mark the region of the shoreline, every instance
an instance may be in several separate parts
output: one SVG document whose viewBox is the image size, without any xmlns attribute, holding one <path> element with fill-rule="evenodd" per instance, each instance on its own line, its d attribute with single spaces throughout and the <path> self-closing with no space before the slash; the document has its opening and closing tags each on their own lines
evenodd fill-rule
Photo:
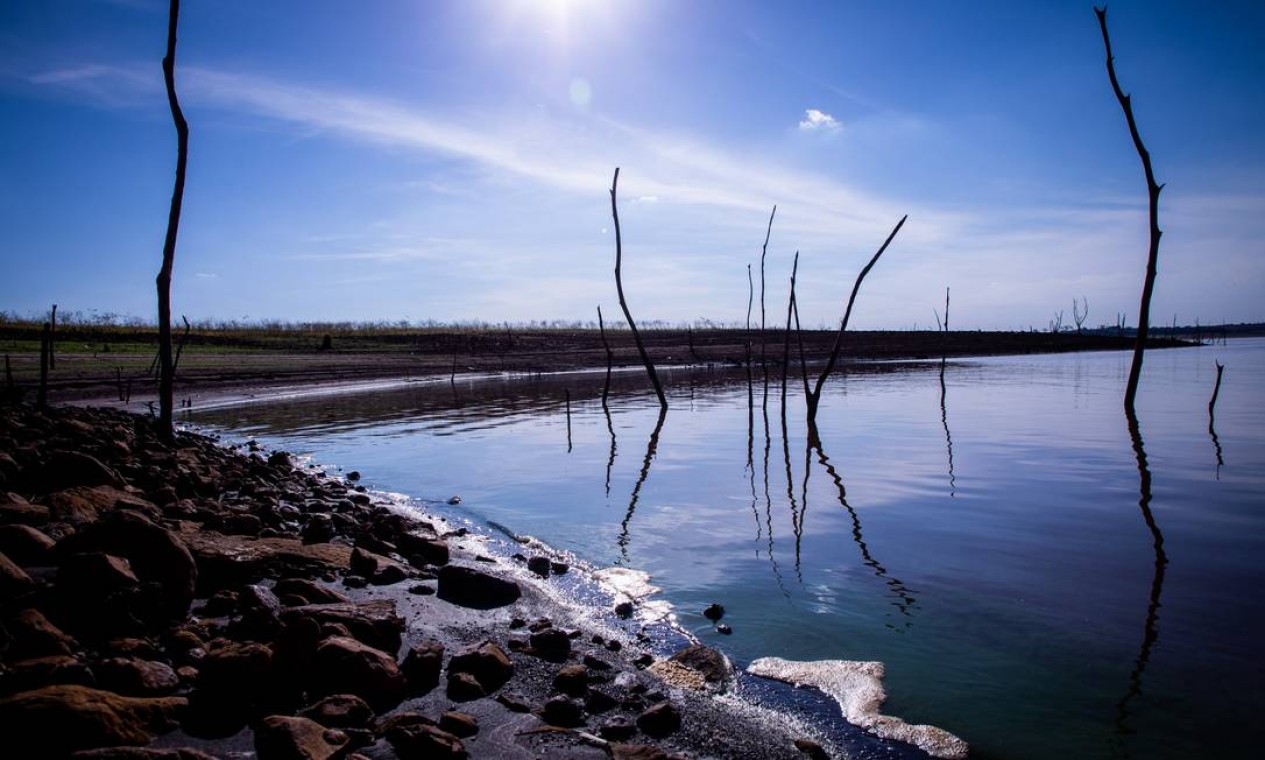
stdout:
<svg viewBox="0 0 1265 760">
<path fill-rule="evenodd" d="M 10 406 L 0 410 L 12 435 L 4 441 L 1 523 L 5 554 L 5 627 L 18 645 L 5 651 L 0 707 L 15 746 L 42 746 L 50 757 L 118 745 L 163 749 L 190 748 L 182 757 L 226 756 L 253 745 L 262 760 L 285 755 L 275 747 L 313 742 L 341 758 L 410 756 L 419 746 L 447 748 L 442 756 L 532 757 L 543 752 L 601 756 L 839 757 L 839 749 L 807 727 L 734 697 L 737 680 L 723 655 L 703 647 L 685 646 L 693 659 L 655 657 L 652 636 L 640 637 L 552 598 L 548 586 L 570 569 L 534 548 L 510 560 L 481 549 L 490 540 L 437 519 L 407 518 L 360 488 L 293 462 L 284 452 L 234 451 L 201 436 L 181 432 L 175 448 L 159 445 L 142 417 L 109 410 L 68 407 L 45 412 Z M 71 733 L 56 727 L 83 724 Z"/>
</svg>

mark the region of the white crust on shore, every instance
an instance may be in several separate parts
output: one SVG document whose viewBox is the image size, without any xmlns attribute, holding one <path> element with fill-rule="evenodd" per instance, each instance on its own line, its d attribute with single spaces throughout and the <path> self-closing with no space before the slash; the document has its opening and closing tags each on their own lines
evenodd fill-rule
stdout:
<svg viewBox="0 0 1265 760">
<path fill-rule="evenodd" d="M 754 660 L 747 668 L 748 673 L 793 684 L 797 686 L 808 685 L 818 688 L 836 700 L 848 721 L 881 737 L 913 744 L 934 757 L 950 760 L 960 760 L 968 756 L 969 748 L 964 740 L 938 727 L 927 725 L 912 725 L 897 717 L 880 714 L 880 709 L 887 696 L 882 683 L 885 668 L 881 662 L 848 661 L 844 660 L 795 661 L 772 657 Z"/>
</svg>

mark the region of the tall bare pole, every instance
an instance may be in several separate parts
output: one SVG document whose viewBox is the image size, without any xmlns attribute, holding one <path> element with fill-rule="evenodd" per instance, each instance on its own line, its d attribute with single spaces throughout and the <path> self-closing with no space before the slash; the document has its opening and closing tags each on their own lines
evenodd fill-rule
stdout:
<svg viewBox="0 0 1265 760">
<path fill-rule="evenodd" d="M 1131 105 L 1131 98 L 1123 92 L 1116 75 L 1106 19 L 1106 9 L 1094 7 L 1105 46 L 1107 71 L 1113 91 L 1123 110 L 1131 137 L 1142 164 L 1147 185 L 1150 235 L 1146 273 L 1140 303 L 1138 325 L 1133 357 L 1124 400 L 1125 409 L 1133 409 L 1143 363 L 1143 355 L 1149 328 L 1149 314 L 1154 283 L 1156 278 L 1159 244 L 1162 233 L 1158 225 L 1158 208 L 1159 196 L 1163 186 L 1156 183 L 1149 154 L 1140 136 Z"/>
<path fill-rule="evenodd" d="M 760 338 L 761 348 L 760 353 L 764 393 L 762 405 L 767 409 L 768 389 L 768 373 L 766 353 L 766 263 L 767 249 L 771 234 L 771 229 L 776 213 L 777 205 L 773 205 L 766 232 L 766 236 L 762 249 L 760 261 L 761 286 L 760 295 L 761 316 L 760 329 Z"/>
<path fill-rule="evenodd" d="M 620 304 L 629 326 L 639 353 L 658 398 L 662 409 L 666 410 L 668 405 L 654 365 L 645 348 L 626 301 L 622 284 L 621 272 L 622 258 L 622 243 L 621 232 L 617 209 L 617 185 L 620 169 L 616 167 L 610 191 L 612 213 L 615 229 L 616 247 L 615 280 Z"/>
<path fill-rule="evenodd" d="M 160 375 L 159 380 L 159 399 L 160 405 L 159 432 L 170 439 L 173 435 L 174 363 L 172 349 L 170 302 L 170 291 L 176 244 L 183 198 L 187 162 L 189 130 L 178 100 L 175 88 L 175 62 L 179 8 L 179 0 L 171 0 L 166 54 L 162 62 L 168 100 L 178 138 L 178 149 L 175 181 L 164 245 L 162 266 L 156 280 L 158 301 Z"/>
</svg>

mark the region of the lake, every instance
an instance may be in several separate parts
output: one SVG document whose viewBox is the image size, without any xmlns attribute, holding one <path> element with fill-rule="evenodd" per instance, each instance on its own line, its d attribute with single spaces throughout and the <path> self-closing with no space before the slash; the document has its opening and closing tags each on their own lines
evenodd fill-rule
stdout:
<svg viewBox="0 0 1265 760">
<path fill-rule="evenodd" d="M 1221 345 L 1148 352 L 1138 402 L 1138 439 L 1131 437 L 1121 405 L 1130 356 L 1122 352 L 1024 356 L 851 366 L 827 383 L 818 418 L 819 446 L 808 447 L 802 385 L 790 378 L 783 418 L 780 369 L 772 369 L 766 405 L 758 366 L 752 409 L 744 370 L 702 369 L 664 373 L 671 407 L 664 419 L 641 371 L 616 372 L 606 407 L 601 401 L 604 373 L 444 380 L 374 394 L 314 396 L 199 411 L 190 418 L 200 425 L 362 472 L 369 487 L 408 495 L 428 509 L 534 536 L 594 568 L 621 566 L 647 571 L 685 629 L 743 666 L 756 658 L 881 660 L 887 667 L 888 713 L 940 726 L 966 739 L 980 758 L 1257 757 L 1265 678 L 1258 642 L 1265 641 L 1261 586 L 1265 573 L 1265 339 L 1240 339 Z M 700 612 L 712 601 L 724 605 L 733 635 L 720 635 Z M 1218 360 L 1226 366 L 1213 427 L 1208 412 Z"/>
</svg>

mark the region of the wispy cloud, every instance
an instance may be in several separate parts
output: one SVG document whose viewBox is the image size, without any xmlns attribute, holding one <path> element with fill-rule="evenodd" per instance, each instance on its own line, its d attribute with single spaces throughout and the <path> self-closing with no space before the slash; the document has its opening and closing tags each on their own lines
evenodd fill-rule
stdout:
<svg viewBox="0 0 1265 760">
<path fill-rule="evenodd" d="M 798 126 L 801 131 L 835 131 L 841 128 L 841 123 L 834 117 L 817 109 L 806 109 L 804 117 L 799 123 Z"/>
</svg>

